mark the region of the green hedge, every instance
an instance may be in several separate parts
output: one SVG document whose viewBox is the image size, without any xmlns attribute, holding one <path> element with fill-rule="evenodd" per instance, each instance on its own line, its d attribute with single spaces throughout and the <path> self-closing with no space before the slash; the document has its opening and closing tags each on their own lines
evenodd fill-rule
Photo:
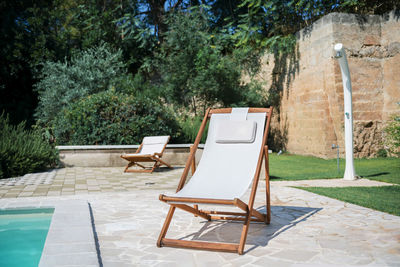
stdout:
<svg viewBox="0 0 400 267">
<path fill-rule="evenodd" d="M 174 140 L 179 140 L 180 134 L 179 127 L 172 113 L 159 103 L 144 97 L 137 97 L 109 90 L 82 98 L 66 107 L 57 115 L 53 129 L 57 144 L 62 145 L 98 145 L 105 144 L 109 145 L 116 144 L 139 144 L 144 136 L 159 135 L 170 135 Z"/>
<path fill-rule="evenodd" d="M 26 124 L 22 123 L 16 126 L 10 125 L 8 118 L 3 113 L 0 117 L 0 178 L 14 177 L 23 175 L 27 173 L 35 172 L 44 170 L 48 167 L 55 165 L 58 159 L 58 154 L 55 148 L 46 141 L 38 131 L 32 131 L 24 130 Z"/>
</svg>

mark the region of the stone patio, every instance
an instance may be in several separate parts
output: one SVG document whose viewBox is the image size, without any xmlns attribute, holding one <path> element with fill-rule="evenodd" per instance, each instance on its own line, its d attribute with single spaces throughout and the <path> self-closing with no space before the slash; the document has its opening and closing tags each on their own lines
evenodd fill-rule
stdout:
<svg viewBox="0 0 400 267">
<path fill-rule="evenodd" d="M 123 168 L 67 168 L 39 174 L 32 174 L 27 177 L 0 180 L 0 208 L 28 205 L 32 201 L 38 202 L 83 200 L 88 202 L 93 214 L 94 228 L 98 242 L 99 266 L 330 266 L 400 266 L 400 217 L 391 215 L 328 198 L 287 186 L 340 185 L 339 179 L 299 181 L 287 183 L 279 182 L 271 182 L 272 206 L 272 220 L 270 225 L 259 223 L 251 224 L 244 255 L 169 248 L 157 248 L 155 244 L 165 218 L 168 206 L 158 200 L 159 193 L 174 192 L 183 168 L 164 170 L 151 174 L 122 174 Z M 229 222 L 209 222 L 178 210 L 173 219 L 167 237 L 214 241 L 237 242 L 240 237 L 241 223 Z M 265 211 L 265 182 L 260 182 L 255 205 L 259 211 Z M 351 186 L 375 186 L 388 184 L 365 180 L 352 182 Z M 42 177 L 39 184 L 35 183 L 35 176 Z M 60 262 L 58 265 L 68 264 Z"/>
</svg>

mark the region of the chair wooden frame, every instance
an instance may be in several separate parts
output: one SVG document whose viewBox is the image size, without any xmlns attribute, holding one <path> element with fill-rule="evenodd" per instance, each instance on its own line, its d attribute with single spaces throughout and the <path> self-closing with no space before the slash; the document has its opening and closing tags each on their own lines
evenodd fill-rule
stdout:
<svg viewBox="0 0 400 267">
<path fill-rule="evenodd" d="M 161 159 L 161 158 L 170 138 L 168 138 L 168 140 L 165 144 L 161 152 L 159 153 L 155 153 L 147 155 L 142 155 L 138 154 L 141 150 L 143 146 L 143 142 L 136 151 L 135 154 L 121 155 L 120 157 L 128 161 L 130 161 L 129 162 L 124 171 L 125 172 L 151 173 L 157 168 L 165 164 L 168 168 L 173 169 L 173 167 L 169 164 L 162 160 Z M 153 166 L 149 168 L 137 162 L 153 162 L 154 164 Z M 143 169 L 128 169 L 133 166 L 137 166 L 141 168 Z"/>
<path fill-rule="evenodd" d="M 160 200 L 170 205 L 168 213 L 157 242 L 157 247 L 167 246 L 171 247 L 196 249 L 227 252 L 233 252 L 242 255 L 244 251 L 249 226 L 251 221 L 263 222 L 269 224 L 271 219 L 270 200 L 269 166 L 268 149 L 266 144 L 273 106 L 269 108 L 249 108 L 249 113 L 267 113 L 266 122 L 261 146 L 248 204 L 237 198 L 233 200 L 217 199 L 191 198 L 173 197 L 162 195 L 158 196 Z M 227 220 L 244 221 L 240 241 L 238 244 L 228 243 L 197 241 L 191 241 L 165 238 L 176 207 L 209 221 L 214 220 Z M 195 154 L 205 129 L 206 125 L 212 114 L 225 113 L 231 113 L 232 108 L 226 108 L 222 109 L 209 109 L 207 110 L 196 138 L 191 150 L 179 183 L 176 192 L 180 191 L 184 187 L 190 168 L 194 174 L 195 169 L 194 164 Z M 266 214 L 263 214 L 253 208 L 263 159 L 265 163 L 266 195 Z M 198 209 L 198 204 L 208 204 L 231 205 L 238 207 L 242 212 L 210 211 Z M 188 205 L 195 205 L 193 207 Z"/>
</svg>

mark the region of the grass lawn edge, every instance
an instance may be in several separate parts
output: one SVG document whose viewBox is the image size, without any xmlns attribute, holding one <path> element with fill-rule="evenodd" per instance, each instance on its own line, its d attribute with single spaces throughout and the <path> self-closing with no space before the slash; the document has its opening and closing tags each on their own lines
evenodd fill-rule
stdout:
<svg viewBox="0 0 400 267">
<path fill-rule="evenodd" d="M 293 188 L 299 189 L 316 194 L 341 201 L 348 203 L 375 210 L 397 216 L 400 216 L 400 186 L 396 185 L 392 186 L 385 186 L 363 187 L 308 187 L 290 186 Z"/>
</svg>

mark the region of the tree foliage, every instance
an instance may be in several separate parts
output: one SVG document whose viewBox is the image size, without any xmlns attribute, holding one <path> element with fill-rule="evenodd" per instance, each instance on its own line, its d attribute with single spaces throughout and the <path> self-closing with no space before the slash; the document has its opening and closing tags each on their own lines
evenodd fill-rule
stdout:
<svg viewBox="0 0 400 267">
<path fill-rule="evenodd" d="M 121 59 L 122 57 L 122 51 L 118 50 L 114 52 L 106 43 L 102 45 L 82 51 L 80 51 L 73 55 L 70 61 L 58 62 L 47 61 L 43 66 L 39 81 L 35 86 L 39 94 L 39 104 L 36 113 L 36 117 L 39 123 L 45 125 L 49 125 L 54 118 L 63 108 L 77 100 L 88 95 L 112 89 L 119 91 L 131 90 L 131 78 L 127 71 L 126 66 Z"/>
<path fill-rule="evenodd" d="M 204 7 L 192 9 L 188 12 L 177 12 L 171 15 L 167 20 L 169 28 L 164 37 L 164 41 L 161 45 L 161 52 L 157 54 L 158 62 L 157 70 L 161 75 L 162 79 L 161 84 L 165 89 L 167 101 L 190 108 L 196 114 L 204 112 L 206 107 L 219 105 L 224 106 L 247 104 L 251 101 L 263 104 L 263 98 L 259 95 L 252 98 L 251 94 L 257 94 L 257 89 L 250 84 L 244 85 L 241 80 L 242 67 L 240 53 L 230 54 L 226 52 L 226 34 L 212 30 Z"/>
<path fill-rule="evenodd" d="M 69 62 L 78 52 L 93 48 L 104 42 L 114 49 L 120 49 L 121 53 L 120 61 L 127 66 L 129 72 L 143 82 L 146 95 L 171 96 L 178 102 L 195 106 L 194 110 L 201 110 L 203 106 L 210 104 L 232 105 L 236 103 L 249 103 L 259 98 L 256 87 L 244 88 L 235 76 L 256 65 L 257 59 L 246 65 L 244 59 L 251 55 L 251 59 L 265 48 L 276 53 L 287 52 L 294 47 L 294 33 L 330 12 L 350 12 L 360 14 L 382 14 L 399 7 L 398 0 L 371 1 L 367 0 L 317 0 L 313 1 L 295 0 L 242 0 L 123 0 L 115 1 L 93 0 L 26 0 L 18 1 L 0 0 L 0 33 L 2 37 L 0 43 L 0 111 L 4 110 L 10 114 L 10 122 L 15 123 L 25 120 L 31 126 L 34 122 L 33 112 L 38 103 L 38 95 L 33 86 L 46 77 L 41 75 L 48 62 Z M 172 31 L 178 30 L 176 25 L 179 18 L 173 18 L 172 14 L 186 14 L 187 18 L 194 18 L 193 6 L 203 10 L 203 21 L 195 19 L 179 34 Z M 164 55 L 163 66 L 171 66 L 171 71 L 158 68 L 160 64 L 154 64 L 155 55 Z M 186 72 L 178 70 L 182 77 L 178 77 L 172 73 L 174 63 L 182 62 Z M 167 85 L 159 84 L 160 74 Z M 182 36 L 196 38 L 191 41 Z M 180 48 L 186 55 L 179 55 Z M 193 51 L 185 45 L 193 45 Z M 244 56 L 238 61 L 237 54 Z M 177 56 L 175 62 L 171 55 Z M 227 69 L 235 65 L 240 67 Z M 183 83 L 189 87 L 183 89 Z M 158 91 L 152 95 L 151 90 Z M 174 39 L 183 37 L 181 41 Z M 222 92 L 229 93 L 225 97 Z"/>
<path fill-rule="evenodd" d="M 390 11 L 396 8 L 398 1 L 394 0 L 375 1 L 365 0 L 317 0 L 313 1 L 297 0 L 244 0 L 238 7 L 247 9 L 247 13 L 239 14 L 240 18 L 237 24 L 233 20 L 229 26 L 234 32 L 233 36 L 238 46 L 249 45 L 256 48 L 260 47 L 269 49 L 272 52 L 291 52 L 295 43 L 294 34 L 301 29 L 308 26 L 321 17 L 331 12 L 340 12 L 362 14 L 382 14 Z"/>
<path fill-rule="evenodd" d="M 75 51 L 92 48 L 102 42 L 108 42 L 112 47 L 121 49 L 123 56 L 122 61 L 128 64 L 130 71 L 135 71 L 142 63 L 144 57 L 148 56 L 151 52 L 148 47 L 142 48 L 136 40 L 123 40 L 122 32 L 115 21 L 122 17 L 126 13 L 137 9 L 137 1 L 128 0 L 114 1 L 90 0 L 56 0 L 52 1 L 34 0 L 12 1 L 0 0 L 0 33 L 2 37 L 0 41 L 0 103 L 0 111 L 4 110 L 10 114 L 10 122 L 17 123 L 26 119 L 28 126 L 34 124 L 33 112 L 37 104 L 37 93 L 33 90 L 33 86 L 42 77 L 36 77 L 41 70 L 42 63 L 48 61 L 56 62 L 70 58 Z"/>
</svg>

